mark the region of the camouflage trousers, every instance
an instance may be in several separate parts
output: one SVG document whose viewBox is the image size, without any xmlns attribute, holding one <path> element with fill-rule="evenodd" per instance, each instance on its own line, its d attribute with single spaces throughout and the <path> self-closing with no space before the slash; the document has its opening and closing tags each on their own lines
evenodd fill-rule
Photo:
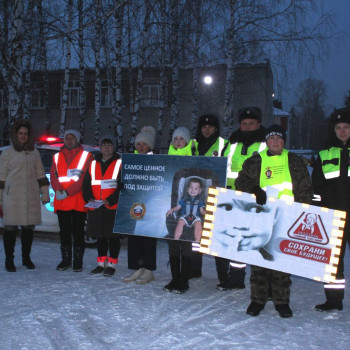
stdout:
<svg viewBox="0 0 350 350">
<path fill-rule="evenodd" d="M 269 295 L 269 289 L 270 287 L 271 296 L 273 301 L 275 305 L 284 304 L 289 304 L 290 291 L 290 287 L 292 283 L 290 275 L 282 272 L 256 266 L 251 266 L 251 275 L 250 279 L 251 287 L 251 300 L 254 302 L 265 305 L 268 299 Z"/>
</svg>

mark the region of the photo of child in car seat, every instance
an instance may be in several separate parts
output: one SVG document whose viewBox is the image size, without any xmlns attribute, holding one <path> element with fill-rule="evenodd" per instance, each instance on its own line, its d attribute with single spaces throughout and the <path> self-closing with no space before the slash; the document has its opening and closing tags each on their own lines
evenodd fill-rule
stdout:
<svg viewBox="0 0 350 350">
<path fill-rule="evenodd" d="M 190 227 L 194 227 L 194 236 L 196 241 L 199 242 L 201 237 L 202 231 L 202 220 L 200 216 L 204 217 L 205 213 L 205 204 L 201 198 L 201 194 L 203 189 L 203 182 L 198 178 L 194 177 L 189 180 L 187 185 L 185 194 L 180 200 L 176 206 L 167 211 L 166 216 L 172 215 L 173 213 L 179 211 L 181 208 L 181 215 L 178 219 L 174 234 L 174 239 L 180 239 L 183 233 L 184 226 Z"/>
</svg>

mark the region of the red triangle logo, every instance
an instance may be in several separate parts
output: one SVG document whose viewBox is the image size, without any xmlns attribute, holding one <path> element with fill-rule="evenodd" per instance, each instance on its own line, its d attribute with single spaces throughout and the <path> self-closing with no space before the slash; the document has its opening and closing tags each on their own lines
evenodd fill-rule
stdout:
<svg viewBox="0 0 350 350">
<path fill-rule="evenodd" d="M 320 215 L 313 213 L 303 212 L 300 216 L 288 231 L 288 236 L 292 238 L 304 241 L 312 242 L 325 245 L 329 243 L 329 239 L 325 229 Z"/>
</svg>

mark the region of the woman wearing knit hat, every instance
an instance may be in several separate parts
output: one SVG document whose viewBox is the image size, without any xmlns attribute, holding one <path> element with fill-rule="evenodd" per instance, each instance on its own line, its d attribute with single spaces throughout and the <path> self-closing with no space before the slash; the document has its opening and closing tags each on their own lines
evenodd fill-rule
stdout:
<svg viewBox="0 0 350 350">
<path fill-rule="evenodd" d="M 118 259 L 120 248 L 120 240 L 117 234 L 113 233 L 113 226 L 119 197 L 119 193 L 122 186 L 120 181 L 121 177 L 121 156 L 115 150 L 115 141 L 112 135 L 106 135 L 101 138 L 99 143 L 101 152 L 95 155 L 95 160 L 90 163 L 89 169 L 84 177 L 82 190 L 85 202 L 103 201 L 103 205 L 98 208 L 92 209 L 88 212 L 87 231 L 92 236 L 97 237 L 97 250 L 98 254 L 97 261 L 97 267 L 92 270 L 90 274 L 102 274 L 106 277 L 110 277 L 114 275 Z"/>
<path fill-rule="evenodd" d="M 191 266 L 192 248 L 192 244 L 190 241 L 168 240 L 169 250 L 169 261 L 171 269 L 172 279 L 164 288 L 165 291 L 181 294 L 187 291 L 189 288 L 188 280 Z M 191 140 L 189 130 L 184 127 L 179 127 L 173 132 L 171 145 L 170 145 L 168 153 L 170 155 L 191 156 L 196 154 L 197 150 L 195 141 Z"/>
<path fill-rule="evenodd" d="M 123 279 L 124 283 L 134 282 L 137 284 L 144 284 L 152 282 L 155 279 L 152 271 L 156 270 L 156 251 L 157 239 L 149 237 L 136 236 L 128 235 L 128 268 L 135 271 L 131 275 Z M 144 126 L 135 139 L 135 154 L 153 154 L 152 151 L 154 147 L 155 139 L 155 129 L 151 126 Z"/>
<path fill-rule="evenodd" d="M 152 154 L 153 148 L 154 150 L 155 134 L 155 129 L 151 126 L 146 126 L 142 128 L 140 133 L 136 135 L 135 142 L 135 153 L 144 154 Z"/>
</svg>

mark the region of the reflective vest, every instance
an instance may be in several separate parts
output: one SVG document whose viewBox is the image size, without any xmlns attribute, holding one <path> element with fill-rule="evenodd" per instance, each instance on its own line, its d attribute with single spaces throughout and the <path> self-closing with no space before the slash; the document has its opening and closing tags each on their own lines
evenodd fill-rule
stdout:
<svg viewBox="0 0 350 350">
<path fill-rule="evenodd" d="M 281 155 L 269 156 L 267 154 L 267 149 L 260 153 L 260 155 L 262 160 L 261 164 L 260 179 L 259 185 L 266 191 L 268 186 L 278 189 L 278 194 L 277 198 L 284 199 L 294 197 L 292 190 L 292 181 L 289 168 L 288 155 L 289 151 L 284 148 Z"/>
<path fill-rule="evenodd" d="M 216 141 L 204 155 L 205 156 L 221 156 L 221 153 L 227 141 L 223 138 L 222 137 L 218 137 Z"/>
<path fill-rule="evenodd" d="M 235 189 L 235 181 L 237 178 L 239 173 L 242 169 L 243 164 L 245 160 L 249 158 L 255 153 L 259 153 L 266 149 L 266 142 L 256 142 L 248 147 L 243 147 L 243 143 L 239 143 L 234 143 L 225 151 L 224 156 L 228 156 L 227 173 L 227 181 L 226 186 L 230 186 L 231 189 Z M 242 150 L 246 150 L 246 154 L 242 154 Z"/>
<path fill-rule="evenodd" d="M 103 175 L 102 174 L 101 164 L 95 160 L 92 161 L 90 165 L 89 171 L 91 178 L 91 186 L 94 198 L 94 199 L 99 200 L 104 200 L 114 193 L 117 187 L 117 179 L 121 166 L 121 159 L 117 159 L 112 162 L 108 167 Z M 114 206 L 105 206 L 110 209 L 117 209 L 117 202 Z"/>
<path fill-rule="evenodd" d="M 339 177 L 340 175 L 340 161 L 341 153 L 342 149 L 338 147 L 332 147 L 329 149 L 320 151 L 319 154 L 321 159 L 322 169 L 324 175 L 326 179 L 330 179 Z M 348 166 L 348 176 L 350 176 L 350 163 Z"/>
<path fill-rule="evenodd" d="M 58 180 L 64 190 L 68 189 L 72 183 L 77 182 L 80 178 L 82 174 L 85 164 L 89 155 L 89 151 L 81 150 L 72 161 L 68 166 L 66 162 L 65 158 L 61 152 L 56 153 L 53 158 L 56 166 L 58 176 Z M 59 209 L 65 211 L 74 210 L 83 212 L 87 211 L 85 207 L 85 202 L 82 195 L 82 191 L 72 196 L 69 196 L 63 200 L 57 200 L 55 195 L 54 204 L 55 213 Z"/>
<path fill-rule="evenodd" d="M 180 149 L 176 149 L 172 143 L 169 147 L 168 154 L 169 155 L 188 156 L 191 156 L 197 153 L 197 142 L 194 140 L 190 140 L 190 141 L 185 147 Z M 193 146 L 195 149 L 194 153 L 193 151 Z"/>
</svg>

